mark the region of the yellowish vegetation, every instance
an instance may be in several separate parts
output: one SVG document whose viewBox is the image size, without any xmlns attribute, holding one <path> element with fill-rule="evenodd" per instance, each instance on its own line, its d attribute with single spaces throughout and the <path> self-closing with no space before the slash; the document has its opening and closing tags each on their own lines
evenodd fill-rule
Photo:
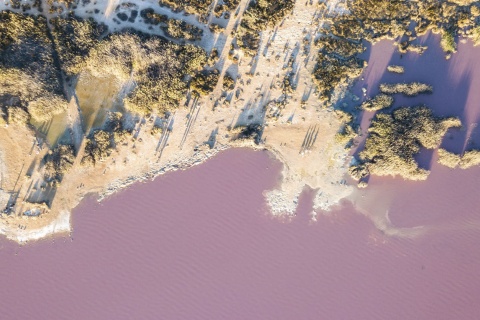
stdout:
<svg viewBox="0 0 480 320">
<path fill-rule="evenodd" d="M 438 163 L 451 168 L 454 168 L 458 166 L 461 160 L 461 156 L 454 153 L 452 153 L 442 148 L 438 149 L 438 154 L 439 158 L 438 159 Z"/>
<path fill-rule="evenodd" d="M 442 33 L 441 37 L 441 41 L 440 43 L 442 48 L 444 52 L 448 53 L 452 53 L 456 52 L 456 45 L 453 33 L 450 31 L 443 30 Z"/>
<path fill-rule="evenodd" d="M 75 151 L 73 145 L 66 145 L 60 144 L 52 150 L 50 150 L 43 160 L 45 165 L 45 173 L 44 171 L 46 181 L 51 181 L 56 183 L 60 182 L 62 178 L 72 166 L 75 159 Z"/>
<path fill-rule="evenodd" d="M 421 147 L 432 149 L 436 148 L 440 145 L 442 138 L 448 129 L 452 127 L 459 127 L 462 123 L 456 118 L 436 118 L 429 109 L 423 106 L 410 108 L 406 107 L 395 110 L 392 114 L 377 114 L 368 130 L 369 134 L 365 147 L 359 154 L 359 162 L 350 168 L 350 174 L 357 179 L 363 178 L 371 174 L 382 176 L 389 175 L 394 176 L 398 175 L 409 180 L 425 180 L 429 174 L 427 170 L 420 168 L 413 156 L 420 152 Z"/>
<path fill-rule="evenodd" d="M 203 34 L 203 30 L 195 26 L 189 24 L 182 20 L 173 19 L 169 19 L 166 26 L 163 29 L 167 35 L 173 38 L 189 40 L 193 41 L 197 40 L 201 40 Z"/>
<path fill-rule="evenodd" d="M 404 68 L 403 66 L 395 65 L 390 65 L 388 66 L 387 67 L 387 71 L 394 73 L 403 74 L 404 72 Z"/>
<path fill-rule="evenodd" d="M 391 107 L 394 101 L 393 97 L 390 96 L 385 94 L 379 94 L 373 98 L 368 100 L 363 103 L 362 103 L 361 107 L 363 110 L 370 111 L 376 111 L 384 109 Z"/>
<path fill-rule="evenodd" d="M 192 80 L 190 84 L 190 87 L 192 91 L 201 96 L 207 95 L 212 92 L 215 88 L 218 82 L 219 78 L 219 73 L 217 69 L 212 71 L 204 71 L 196 75 Z"/>
<path fill-rule="evenodd" d="M 459 164 L 460 168 L 465 169 L 467 169 L 471 167 L 476 166 L 480 164 L 480 150 L 469 150 L 464 153 Z"/>
<path fill-rule="evenodd" d="M 438 157 L 439 155 L 438 163 L 451 168 L 456 168 L 458 165 L 462 169 L 466 169 L 470 168 L 474 166 L 480 165 L 480 150 L 471 150 L 467 151 L 462 155 L 456 154 L 448 151 L 442 148 L 438 150 Z"/>
<path fill-rule="evenodd" d="M 57 17 L 50 20 L 52 28 L 52 34 L 59 57 L 61 61 L 63 71 L 68 75 L 73 75 L 79 73 L 84 68 L 85 58 L 90 50 L 97 45 L 99 37 L 106 32 L 108 28 L 107 25 L 99 24 L 92 19 L 87 20 L 74 16 L 70 16 L 66 18 Z"/>
<path fill-rule="evenodd" d="M 398 94 L 400 93 L 409 96 L 415 96 L 419 94 L 426 93 L 432 93 L 434 89 L 430 85 L 422 83 L 417 82 L 407 83 L 385 84 L 380 84 L 380 91 L 385 94 Z"/>
<path fill-rule="evenodd" d="M 124 99 L 125 108 L 130 111 L 144 115 L 152 113 L 161 113 L 175 109 L 186 93 L 187 85 L 184 79 L 186 75 L 193 75 L 206 64 L 206 54 L 204 50 L 198 47 L 191 45 L 180 46 L 163 40 L 157 37 L 126 33 L 124 34 L 115 34 L 108 37 L 91 50 L 85 61 L 85 68 L 95 77 L 114 77 L 120 84 L 130 80 L 136 83 L 134 90 Z"/>
<path fill-rule="evenodd" d="M 237 45 L 243 49 L 245 53 L 252 56 L 255 55 L 259 47 L 260 39 L 260 32 L 268 28 L 274 27 L 276 25 L 288 14 L 293 10 L 295 1 L 293 0 L 276 1 L 272 0 L 252 0 L 249 4 L 244 14 L 239 28 L 236 33 Z"/>
<path fill-rule="evenodd" d="M 28 16 L 5 11 L 0 13 L 0 108 L 4 109 L 18 107 L 10 112 L 6 111 L 7 117 L 9 122 L 23 123 L 25 119 L 33 118 L 37 122 L 48 121 L 53 115 L 63 112 L 67 105 L 63 94 L 60 77 L 60 72 L 54 62 L 54 52 L 52 44 L 47 34 L 47 26 L 45 18 Z"/>
</svg>

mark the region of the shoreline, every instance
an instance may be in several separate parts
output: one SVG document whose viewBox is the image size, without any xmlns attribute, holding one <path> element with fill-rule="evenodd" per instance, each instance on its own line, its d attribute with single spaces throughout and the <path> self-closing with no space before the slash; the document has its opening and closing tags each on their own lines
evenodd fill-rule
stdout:
<svg viewBox="0 0 480 320">
<path fill-rule="evenodd" d="M 166 172 L 190 167 L 204 162 L 221 150 L 236 147 L 247 147 L 255 149 L 266 149 L 285 165 L 282 171 L 283 180 L 275 190 L 280 192 L 281 198 L 269 203 L 273 215 L 292 215 L 297 205 L 297 197 L 306 185 L 334 198 L 345 190 L 342 180 L 346 171 L 345 162 L 348 152 L 333 140 L 342 125 L 330 109 L 322 109 L 322 104 L 313 93 L 315 87 L 312 75 L 315 64 L 316 49 L 309 43 L 294 45 L 288 42 L 302 31 L 313 39 L 318 26 L 316 7 L 296 1 L 293 15 L 287 16 L 280 27 L 262 32 L 262 40 L 258 55 L 254 59 L 244 55 L 241 50 L 235 50 L 238 60 L 229 59 L 228 45 L 233 39 L 231 33 L 235 23 L 241 16 L 229 20 L 221 39 L 215 43 L 219 48 L 220 61 L 216 64 L 222 78 L 227 73 L 236 79 L 233 89 L 228 91 L 230 98 L 222 98 L 224 93 L 221 79 L 212 93 L 200 99 L 197 105 L 180 106 L 168 121 L 168 133 L 159 137 L 148 133 L 156 123 L 151 119 L 140 119 L 134 123 L 134 137 L 113 151 L 111 156 L 93 168 L 81 167 L 80 162 L 84 152 L 84 142 L 77 146 L 79 152 L 71 170 L 66 174 L 58 187 L 52 191 L 54 199 L 49 212 L 36 217 L 1 217 L 0 222 L 2 233 L 8 233 L 10 238 L 24 239 L 23 234 L 53 225 L 63 211 L 71 211 L 87 194 L 94 193 L 102 199 L 138 181 L 146 181 Z M 113 87 L 107 79 L 97 79 L 81 72 L 76 89 L 76 99 L 70 100 L 68 112 L 68 127 L 77 138 L 81 125 L 82 108 L 102 104 L 105 97 L 121 95 L 124 84 Z M 32 176 L 19 180 L 19 199 L 42 194 L 38 182 L 43 180 L 41 171 L 34 170 L 41 167 L 42 159 L 48 150 L 39 148 L 34 154 L 28 154 L 32 144 L 25 143 L 5 160 L 9 173 L 8 181 L 12 189 L 22 168 L 16 159 L 24 159 L 24 168 L 33 168 Z M 252 124 L 263 123 L 262 144 L 256 146 L 252 140 L 235 140 L 233 127 Z M 293 91 L 285 93 L 282 80 L 295 69 L 297 87 Z M 6 135 L 18 135 L 14 127 L 3 129 Z M 11 143 L 4 142 L 0 146 L 7 150 L 13 147 L 13 139 Z M 316 202 L 329 206 L 329 199 L 321 198 Z M 25 131 L 28 141 L 36 140 L 32 133 Z M 286 68 L 280 57 L 293 62 Z M 7 220 L 15 221 L 19 226 L 5 225 Z M 247 1 L 241 1 L 239 8 L 243 11 Z M 302 144 L 307 138 L 311 140 L 305 149 Z M 313 127 L 319 138 L 311 138 Z M 159 158 L 158 149 L 159 143 L 163 143 Z M 99 88 L 106 85 L 104 94 Z"/>
</svg>

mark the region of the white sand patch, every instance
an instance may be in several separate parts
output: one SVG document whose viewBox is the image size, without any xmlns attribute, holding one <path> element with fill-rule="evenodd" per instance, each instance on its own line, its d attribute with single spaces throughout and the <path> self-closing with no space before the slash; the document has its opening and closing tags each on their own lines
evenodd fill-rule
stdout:
<svg viewBox="0 0 480 320">
<path fill-rule="evenodd" d="M 70 218 L 70 212 L 63 209 L 58 215 L 54 221 L 52 221 L 47 225 L 37 229 L 31 229 L 19 230 L 15 232 L 10 232 L 4 233 L 8 239 L 16 241 L 20 243 L 24 243 L 30 241 L 41 239 L 55 234 L 66 233 L 71 231 Z"/>
<path fill-rule="evenodd" d="M 279 217 L 292 216 L 294 215 L 298 205 L 298 200 L 301 190 L 292 194 L 292 192 L 286 192 L 282 190 L 278 189 L 272 190 L 264 193 L 268 205 L 269 205 L 271 213 L 275 216 Z"/>
</svg>

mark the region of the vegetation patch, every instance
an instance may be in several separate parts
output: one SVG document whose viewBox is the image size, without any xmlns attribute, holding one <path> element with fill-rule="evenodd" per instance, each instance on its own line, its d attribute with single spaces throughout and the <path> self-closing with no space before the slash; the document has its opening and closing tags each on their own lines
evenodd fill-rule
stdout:
<svg viewBox="0 0 480 320">
<path fill-rule="evenodd" d="M 403 66 L 395 65 L 391 65 L 387 66 L 387 71 L 391 72 L 392 73 L 403 74 L 404 72 L 404 68 Z"/>
<path fill-rule="evenodd" d="M 253 56 L 257 53 L 260 42 L 260 33 L 269 28 L 276 26 L 288 14 L 292 12 L 295 2 L 294 0 L 275 1 L 271 0 L 251 0 L 244 14 L 238 30 L 236 34 L 237 45 L 247 54 Z"/>
<path fill-rule="evenodd" d="M 370 111 L 377 111 L 391 107 L 394 101 L 393 97 L 390 96 L 385 94 L 379 94 L 373 98 L 368 100 L 363 103 L 362 103 L 361 107 L 363 110 Z"/>
<path fill-rule="evenodd" d="M 444 149 L 438 149 L 438 163 L 439 163 L 450 168 L 456 168 L 458 165 L 462 169 L 466 169 L 470 168 L 474 166 L 480 165 L 480 150 L 470 150 L 466 151 L 463 155 L 456 154 L 448 151 Z"/>
<path fill-rule="evenodd" d="M 195 26 L 189 24 L 182 20 L 173 19 L 169 19 L 166 26 L 162 27 L 162 28 L 169 37 L 177 39 L 183 39 L 193 41 L 197 40 L 201 40 L 203 35 L 203 30 Z"/>
<path fill-rule="evenodd" d="M 461 169 L 467 169 L 480 164 L 480 150 L 470 150 L 465 152 L 461 158 L 459 165 Z"/>
<path fill-rule="evenodd" d="M 223 82 L 223 90 L 233 90 L 235 86 L 235 80 L 228 72 L 224 75 Z"/>
<path fill-rule="evenodd" d="M 230 131 L 233 136 L 232 140 L 237 141 L 252 141 L 256 144 L 260 144 L 263 131 L 263 126 L 259 124 L 251 124 L 247 125 L 238 125 Z"/>
<path fill-rule="evenodd" d="M 50 20 L 52 34 L 57 52 L 62 66 L 62 70 L 68 75 L 74 75 L 78 73 L 83 69 L 85 58 L 91 49 L 97 45 L 100 37 L 108 31 L 108 27 L 103 24 L 99 24 L 92 19 L 84 19 L 71 15 L 65 18 L 57 17 Z"/>
<path fill-rule="evenodd" d="M 205 96 L 212 92 L 215 88 L 219 80 L 219 74 L 218 70 L 214 69 L 213 71 L 206 70 L 197 74 L 191 81 L 190 86 L 191 90 L 195 93 L 201 96 Z"/>
<path fill-rule="evenodd" d="M 52 42 L 48 36 L 46 18 L 28 16 L 5 11 L 0 13 L 0 107 L 7 116 L 9 123 L 27 123 L 21 119 L 32 118 L 39 122 L 46 121 L 56 114 L 63 112 L 67 106 L 63 93 L 60 71 L 54 59 L 55 54 Z M 10 107 L 15 107 L 15 109 L 8 111 Z"/>
<path fill-rule="evenodd" d="M 194 14 L 198 14 L 203 15 L 207 13 L 210 6 L 213 0 L 159 0 L 159 5 L 166 5 L 177 11 L 184 11 L 188 13 Z"/>
<path fill-rule="evenodd" d="M 87 166 L 93 166 L 98 163 L 103 161 L 109 157 L 115 147 L 126 142 L 129 137 L 131 137 L 131 132 L 125 129 L 123 124 L 124 120 L 122 114 L 118 112 L 110 114 L 109 120 L 107 122 L 104 129 L 96 130 L 87 138 L 84 155 L 81 161 L 81 164 Z"/>
<path fill-rule="evenodd" d="M 377 114 L 368 130 L 369 134 L 367 138 L 365 148 L 360 152 L 356 163 L 350 167 L 349 171 L 353 178 L 361 179 L 371 174 L 382 176 L 399 176 L 409 180 L 425 180 L 429 174 L 427 170 L 420 168 L 413 157 L 420 152 L 422 147 L 429 149 L 437 148 L 440 144 L 443 136 L 449 128 L 461 126 L 460 120 L 456 118 L 436 118 L 428 107 L 421 106 L 412 108 L 406 107 L 397 109 L 391 114 Z"/>
<path fill-rule="evenodd" d="M 45 171 L 44 172 L 45 180 L 48 182 L 59 183 L 67 172 L 73 165 L 75 158 L 75 148 L 71 145 L 66 145 L 60 144 L 52 150 L 49 150 L 48 154 L 43 158 Z"/>
<path fill-rule="evenodd" d="M 131 112 L 146 115 L 154 113 L 160 114 L 177 108 L 181 99 L 185 96 L 187 89 L 187 76 L 194 76 L 206 63 L 206 54 L 203 49 L 189 44 L 183 46 L 168 42 L 159 37 L 140 34 L 122 33 L 110 35 L 99 42 L 97 46 L 91 49 L 85 61 L 85 70 L 89 72 L 96 77 L 113 77 L 120 83 L 131 81 L 135 83 L 135 87 L 123 100 L 125 108 Z"/>
<path fill-rule="evenodd" d="M 454 168 L 458 166 L 461 160 L 461 156 L 457 154 L 453 153 L 450 152 L 442 148 L 437 149 L 438 155 L 438 163 L 448 167 L 450 168 Z"/>
<path fill-rule="evenodd" d="M 430 85 L 418 82 L 414 82 L 410 83 L 406 83 L 386 84 L 380 84 L 380 91 L 385 94 L 403 94 L 407 96 L 415 96 L 419 94 L 428 93 L 432 93 L 434 89 Z"/>
<path fill-rule="evenodd" d="M 349 81 L 358 77 L 364 69 L 364 61 L 354 57 L 347 59 L 343 59 L 330 55 L 326 55 L 320 54 L 318 58 L 316 67 L 313 73 L 317 86 L 320 90 L 319 96 L 322 101 L 330 101 L 333 93 L 337 86 L 342 83 L 346 84 Z"/>
<path fill-rule="evenodd" d="M 354 123 L 354 116 L 350 113 L 340 110 L 335 110 L 335 114 L 337 118 L 342 124 L 342 128 L 335 136 L 335 140 L 338 144 L 343 145 L 348 148 L 352 145 L 353 140 L 357 135 L 356 125 Z"/>
<path fill-rule="evenodd" d="M 145 23 L 154 25 L 165 24 L 167 23 L 169 19 L 167 15 L 160 14 L 153 12 L 155 11 L 151 8 L 147 8 L 140 11 L 140 16 L 143 18 Z"/>
<path fill-rule="evenodd" d="M 440 44 L 442 48 L 445 53 L 452 53 L 456 52 L 457 48 L 455 41 L 453 32 L 444 30 L 442 32 Z"/>
</svg>

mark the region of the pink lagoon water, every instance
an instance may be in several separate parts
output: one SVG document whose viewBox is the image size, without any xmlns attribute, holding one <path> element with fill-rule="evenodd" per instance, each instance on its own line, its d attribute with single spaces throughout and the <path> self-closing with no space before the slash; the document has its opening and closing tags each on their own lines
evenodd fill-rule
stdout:
<svg viewBox="0 0 480 320">
<path fill-rule="evenodd" d="M 137 184 L 101 203 L 89 198 L 73 211 L 73 237 L 50 239 L 21 247 L 5 240 L 0 241 L 1 274 L 0 319 L 310 319 L 423 320 L 480 319 L 480 196 L 480 168 L 451 170 L 436 164 L 437 156 L 433 151 L 423 152 L 418 159 L 422 166 L 432 171 L 426 182 L 406 182 L 398 178 L 372 177 L 367 189 L 356 192 L 352 203 L 346 202 L 331 213 L 318 215 L 318 222 L 311 222 L 312 190 L 306 190 L 302 196 L 296 217 L 290 223 L 270 217 L 262 192 L 276 186 L 282 166 L 265 152 L 238 149 L 224 152 L 206 163 L 186 171 L 170 173 L 146 184 Z M 480 48 L 473 48 L 470 43 L 462 44 L 449 62 L 444 59 L 436 37 L 430 35 L 419 40 L 430 47 L 423 55 L 395 53 L 390 42 L 382 41 L 366 53 L 369 66 L 353 90 L 359 95 L 365 86 L 369 95 L 376 94 L 380 82 L 421 81 L 433 84 L 434 94 L 414 98 L 396 97 L 395 106 L 427 103 L 438 116 L 460 116 L 465 129 L 449 132 L 441 145 L 451 151 L 460 152 L 471 147 L 480 147 L 480 135 L 476 124 L 480 115 Z M 376 228 L 371 219 L 387 214 L 393 227 L 421 231 L 417 237 L 387 236 Z M 405 75 L 385 73 L 387 64 L 405 65 Z M 374 114 L 363 114 L 362 124 L 365 129 Z"/>
<path fill-rule="evenodd" d="M 436 319 L 478 319 L 480 315 L 480 249 L 480 231 L 459 229 L 434 232 L 412 239 L 385 236 L 375 228 L 371 221 L 347 203 L 328 215 L 320 214 L 316 223 L 310 222 L 308 214 L 311 210 L 312 192 L 308 190 L 302 195 L 297 215 L 291 222 L 281 222 L 268 215 L 262 192 L 276 185 L 282 167 L 265 152 L 239 149 L 224 152 L 206 163 L 186 171 L 170 173 L 146 184 L 138 184 L 99 204 L 92 199 L 85 200 L 73 213 L 73 241 L 69 238 L 51 239 L 21 247 L 2 240 L 0 255 L 2 263 L 0 310 L 2 319 L 366 319 Z M 469 177 L 451 175 L 455 187 L 450 190 L 439 189 L 438 198 L 450 194 L 451 202 L 447 209 L 435 207 L 444 214 L 465 200 L 466 207 L 450 216 L 451 221 L 470 215 L 479 217 L 474 190 L 470 190 L 469 199 L 462 198 L 461 180 Z M 435 212 L 418 210 L 412 205 L 418 218 L 431 225 L 437 225 Z M 398 198 L 409 199 L 407 194 L 399 194 Z M 474 211 L 465 215 L 468 208 Z M 419 199 L 429 204 L 429 199 Z"/>
</svg>

